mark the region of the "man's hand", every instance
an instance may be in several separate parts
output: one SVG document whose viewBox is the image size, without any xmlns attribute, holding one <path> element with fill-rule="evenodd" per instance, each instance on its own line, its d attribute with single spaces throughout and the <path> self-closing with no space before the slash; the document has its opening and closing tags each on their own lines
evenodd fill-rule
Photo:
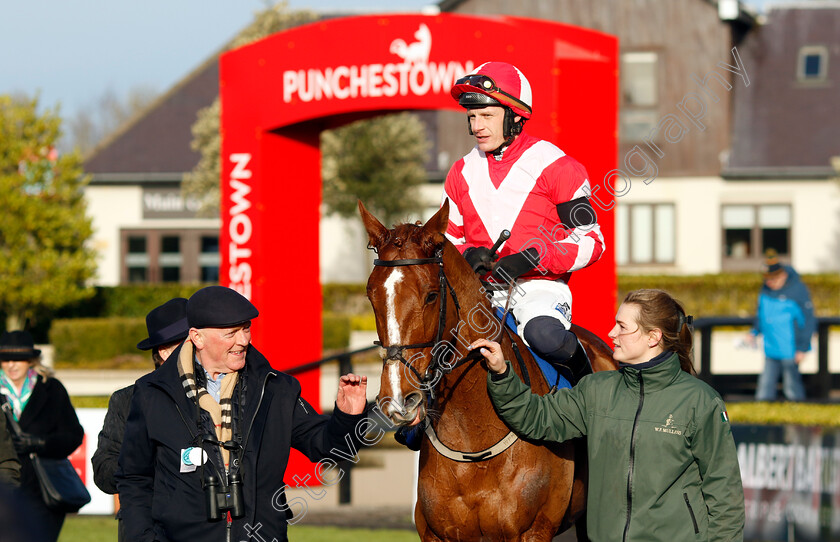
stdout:
<svg viewBox="0 0 840 542">
<path fill-rule="evenodd" d="M 340 377 L 338 392 L 336 402 L 338 408 L 343 412 L 347 414 L 359 414 L 363 413 L 367 404 L 366 392 L 367 382 L 367 376 L 361 376 L 349 373 Z"/>
<path fill-rule="evenodd" d="M 805 352 L 800 351 L 796 351 L 794 360 L 796 365 L 799 365 L 803 360 L 806 354 Z"/>
<path fill-rule="evenodd" d="M 509 282 L 516 279 L 523 274 L 537 267 L 540 260 L 539 253 L 536 248 L 532 247 L 522 252 L 511 254 L 500 259 L 493 265 L 493 270 L 492 277 L 499 282 Z"/>
<path fill-rule="evenodd" d="M 496 342 L 485 339 L 479 339 L 471 344 L 468 349 L 473 350 L 480 347 L 480 353 L 486 358 L 488 368 L 491 372 L 499 374 L 502 373 L 506 370 L 506 364 L 502 352 L 500 344 Z"/>
<path fill-rule="evenodd" d="M 463 256 L 470 265 L 475 273 L 481 276 L 491 271 L 493 261 L 497 258 L 488 247 L 480 246 L 467 248 L 463 253 Z"/>
</svg>

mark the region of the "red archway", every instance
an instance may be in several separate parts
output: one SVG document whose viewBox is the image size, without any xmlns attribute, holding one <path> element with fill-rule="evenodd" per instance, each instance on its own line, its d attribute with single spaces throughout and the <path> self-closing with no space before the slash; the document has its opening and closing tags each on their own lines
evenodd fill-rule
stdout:
<svg viewBox="0 0 840 542">
<path fill-rule="evenodd" d="M 516 64 L 531 81 L 535 114 L 526 127 L 531 134 L 553 142 L 587 167 L 593 188 L 614 169 L 617 153 L 617 40 L 612 36 L 573 26 L 515 17 L 482 17 L 443 14 L 432 16 L 408 15 L 378 15 L 333 19 L 298 27 L 222 55 L 220 63 L 222 192 L 221 282 L 248 296 L 262 312 L 253 325 L 255 343 L 277 369 L 289 368 L 321 357 L 321 293 L 319 279 L 320 131 L 346 122 L 390 111 L 412 109 L 458 109 L 448 92 L 454 79 L 489 59 Z M 575 322 L 605 336 L 615 307 L 616 289 L 612 203 L 599 193 L 596 208 L 608 248 L 599 263 L 576 274 L 571 285 L 575 296 Z M 317 373 L 301 379 L 308 399 L 318 405 Z"/>
</svg>

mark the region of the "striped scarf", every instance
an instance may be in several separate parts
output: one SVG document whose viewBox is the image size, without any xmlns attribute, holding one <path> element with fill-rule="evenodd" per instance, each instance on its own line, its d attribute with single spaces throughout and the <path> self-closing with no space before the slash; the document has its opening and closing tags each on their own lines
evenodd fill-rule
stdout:
<svg viewBox="0 0 840 542">
<path fill-rule="evenodd" d="M 34 369 L 30 368 L 27 373 L 19 395 L 14 385 L 4 372 L 0 371 L 0 393 L 6 395 L 12 407 L 15 421 L 19 421 L 23 410 L 26 406 L 29 400 L 36 383 L 38 375 Z"/>
<path fill-rule="evenodd" d="M 194 348 L 190 341 L 186 340 L 182 346 L 178 360 L 178 370 L 187 398 L 194 401 L 197 399 L 198 404 L 201 408 L 209 413 L 215 428 L 216 438 L 221 442 L 226 442 L 232 440 L 232 397 L 238 378 L 238 372 L 229 373 L 222 379 L 219 403 L 209 394 L 204 386 L 199 386 L 195 377 Z M 222 455 L 226 472 L 229 468 L 230 456 L 230 451 L 221 447 Z"/>
</svg>

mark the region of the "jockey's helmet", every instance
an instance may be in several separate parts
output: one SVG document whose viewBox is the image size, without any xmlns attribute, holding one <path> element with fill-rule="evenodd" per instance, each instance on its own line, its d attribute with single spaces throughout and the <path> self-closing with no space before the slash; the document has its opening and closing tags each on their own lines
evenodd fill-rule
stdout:
<svg viewBox="0 0 840 542">
<path fill-rule="evenodd" d="M 503 62 L 486 62 L 478 67 L 473 73 L 465 75 L 456 81 L 450 92 L 451 96 L 458 101 L 461 106 L 467 109 L 483 108 L 489 106 L 502 106 L 510 109 L 517 115 L 529 120 L 531 113 L 532 93 L 530 83 L 521 71 L 513 65 Z"/>
</svg>

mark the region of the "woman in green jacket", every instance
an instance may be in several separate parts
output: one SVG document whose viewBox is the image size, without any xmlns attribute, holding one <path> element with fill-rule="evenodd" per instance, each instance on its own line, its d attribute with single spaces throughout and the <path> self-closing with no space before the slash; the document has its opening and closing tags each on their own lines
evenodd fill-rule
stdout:
<svg viewBox="0 0 840 542">
<path fill-rule="evenodd" d="M 723 401 L 713 389 L 692 375 L 690 318 L 679 303 L 663 290 L 638 290 L 628 294 L 617 312 L 616 322 L 609 335 L 614 345 L 614 359 L 619 362 L 619 370 L 594 373 L 582 379 L 576 387 L 545 396 L 533 395 L 505 362 L 498 344 L 483 339 L 471 344 L 487 358 L 489 394 L 501 418 L 522 437 L 535 440 L 561 441 L 587 436 L 589 467 L 587 533 L 593 541 L 722 541 L 743 540 L 744 500 L 737 455 Z"/>
</svg>

